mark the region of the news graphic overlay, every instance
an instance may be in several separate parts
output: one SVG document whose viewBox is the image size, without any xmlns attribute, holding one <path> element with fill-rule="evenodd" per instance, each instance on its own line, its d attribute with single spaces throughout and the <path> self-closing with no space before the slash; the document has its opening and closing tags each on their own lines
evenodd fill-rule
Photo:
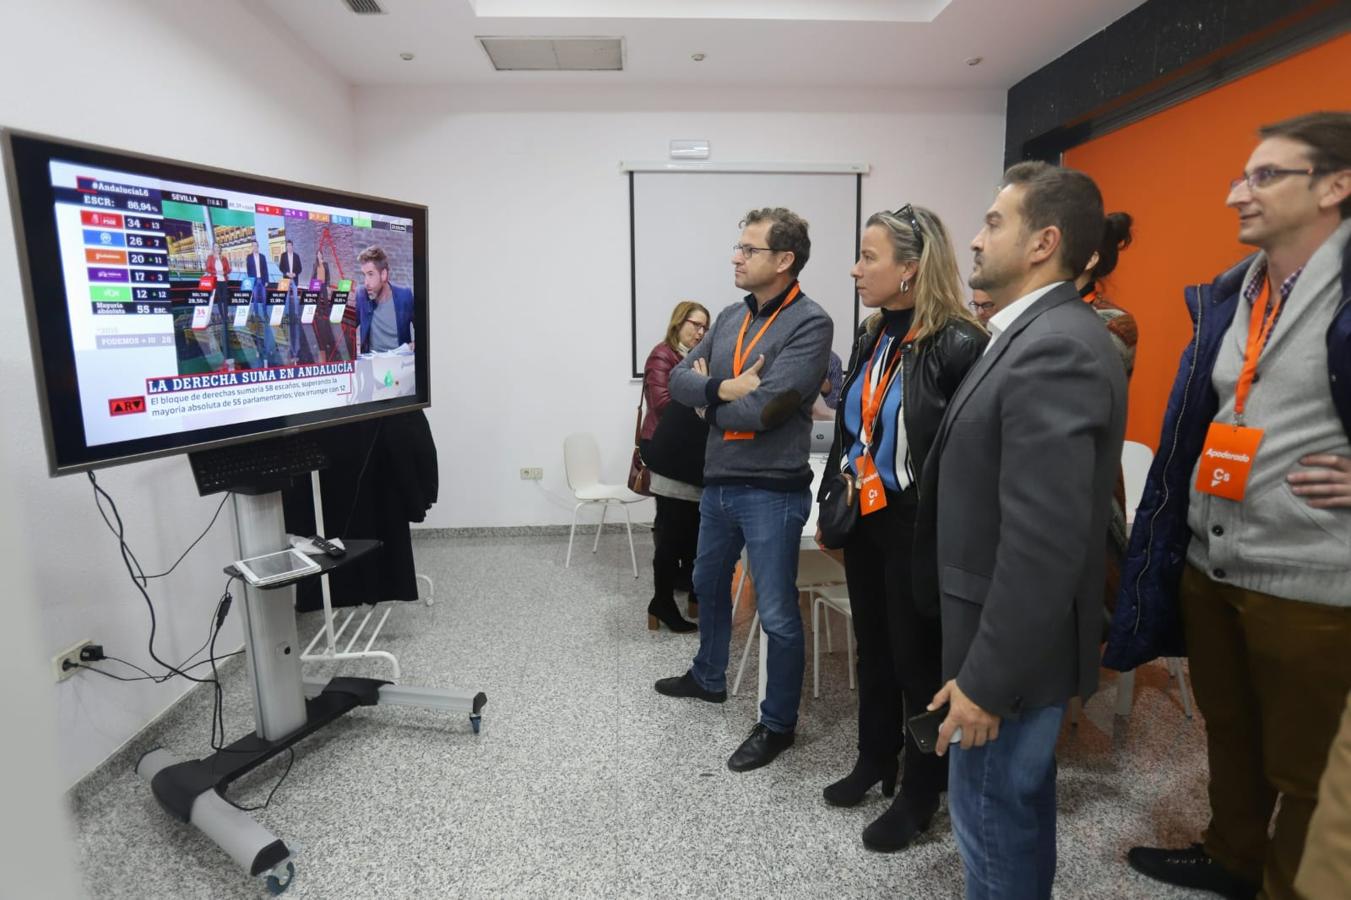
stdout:
<svg viewBox="0 0 1351 900">
<path fill-rule="evenodd" d="M 46 353 L 54 323 L 64 318 L 71 372 L 58 371 L 45 359 L 47 381 L 78 388 L 67 400 L 67 419 L 77 410 L 85 458 L 97 459 L 101 448 L 150 452 L 283 427 L 323 424 L 419 396 L 417 331 L 425 289 L 425 241 L 412 214 L 400 214 L 379 201 L 324 202 L 319 190 L 249 190 L 242 182 L 204 170 L 200 180 L 176 177 L 86 161 L 50 155 L 42 171 L 54 241 L 28 240 L 34 310 Z M 51 409 L 53 426 L 62 426 L 60 410 Z M 40 191 L 20 190 L 26 203 Z M 60 278 L 43 278 L 43 268 Z"/>
</svg>

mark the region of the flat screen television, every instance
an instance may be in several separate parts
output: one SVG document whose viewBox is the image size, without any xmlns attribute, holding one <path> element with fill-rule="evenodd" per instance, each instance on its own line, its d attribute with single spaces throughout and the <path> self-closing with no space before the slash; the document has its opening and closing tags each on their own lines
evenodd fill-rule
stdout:
<svg viewBox="0 0 1351 900">
<path fill-rule="evenodd" d="M 52 475 L 272 436 L 429 406 L 430 401 L 426 206 L 290 183 L 5 129 L 1 134 L 35 367 Z"/>
</svg>

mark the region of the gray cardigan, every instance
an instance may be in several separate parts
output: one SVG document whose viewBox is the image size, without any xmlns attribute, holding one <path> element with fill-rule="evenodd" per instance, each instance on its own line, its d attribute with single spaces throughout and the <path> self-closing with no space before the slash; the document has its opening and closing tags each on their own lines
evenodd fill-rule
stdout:
<svg viewBox="0 0 1351 900">
<path fill-rule="evenodd" d="M 787 291 L 756 313 L 753 295 L 722 310 L 706 337 L 672 371 L 668 389 L 677 402 L 694 407 L 708 406 L 706 417 L 710 425 L 705 464 L 705 484 L 743 484 L 774 490 L 794 490 L 808 487 L 812 481 L 808 458 L 810 448 L 811 408 L 826 374 L 834 326 L 828 314 L 803 292 L 783 310 L 748 355 L 747 367 L 763 354 L 765 360 L 758 389 L 730 404 L 719 401 L 716 392 L 721 381 L 733 377 L 732 364 L 737 337 L 748 311 L 755 317 L 746 330 L 745 341 L 748 345 L 763 323 L 782 303 Z M 752 440 L 725 440 L 724 430 L 755 432 Z M 710 376 L 699 375 L 690 367 L 697 359 L 707 360 Z"/>
<path fill-rule="evenodd" d="M 1351 456 L 1351 443 L 1336 410 L 1329 383 L 1327 332 L 1341 301 L 1341 254 L 1351 235 L 1351 221 L 1345 221 L 1308 261 L 1283 307 L 1258 364 L 1259 381 L 1253 385 L 1245 413 L 1249 425 L 1264 429 L 1241 504 L 1196 491 L 1197 469 L 1206 462 L 1203 455 L 1192 472 L 1188 520 L 1193 535 L 1187 550 L 1188 562 L 1214 578 L 1250 590 L 1290 599 L 1341 607 L 1351 606 L 1351 509 L 1316 509 L 1291 491 L 1286 475 L 1307 469 L 1298 460 L 1309 453 Z M 1220 348 L 1211 379 L 1220 401 L 1215 421 L 1234 422 L 1235 392 L 1248 333 L 1250 304 L 1242 300 Z M 1265 257 L 1259 256 L 1249 268 L 1243 286 L 1266 272 Z"/>
</svg>

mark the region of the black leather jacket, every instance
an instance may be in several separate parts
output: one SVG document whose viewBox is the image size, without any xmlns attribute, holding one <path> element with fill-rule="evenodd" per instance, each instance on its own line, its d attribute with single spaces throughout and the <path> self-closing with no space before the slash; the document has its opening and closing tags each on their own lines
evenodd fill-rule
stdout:
<svg viewBox="0 0 1351 900">
<path fill-rule="evenodd" d="M 968 371 L 980 358 L 989 339 L 988 334 L 974 323 L 956 320 L 922 341 L 902 348 L 903 399 L 902 414 L 916 484 L 951 398 Z M 836 417 L 835 436 L 825 471 L 828 477 L 840 471 L 843 439 L 843 404 L 860 369 L 870 357 L 884 325 L 882 314 L 874 314 L 861 322 L 852 350 L 841 394 L 841 405 Z M 823 478 L 819 500 L 827 483 Z"/>
</svg>

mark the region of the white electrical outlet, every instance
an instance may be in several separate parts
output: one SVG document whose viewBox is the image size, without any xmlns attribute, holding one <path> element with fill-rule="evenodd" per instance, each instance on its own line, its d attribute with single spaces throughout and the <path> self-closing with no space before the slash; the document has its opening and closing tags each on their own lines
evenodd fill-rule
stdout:
<svg viewBox="0 0 1351 900">
<path fill-rule="evenodd" d="M 60 682 L 66 680 L 81 670 L 76 667 L 65 668 L 64 663 L 68 661 L 80 664 L 80 653 L 82 649 L 93 644 L 93 640 L 84 640 L 75 644 L 53 657 L 53 665 L 56 682 Z"/>
<path fill-rule="evenodd" d="M 543 469 L 536 467 L 522 467 L 520 470 L 520 478 L 523 480 L 542 480 L 543 476 Z"/>
</svg>

